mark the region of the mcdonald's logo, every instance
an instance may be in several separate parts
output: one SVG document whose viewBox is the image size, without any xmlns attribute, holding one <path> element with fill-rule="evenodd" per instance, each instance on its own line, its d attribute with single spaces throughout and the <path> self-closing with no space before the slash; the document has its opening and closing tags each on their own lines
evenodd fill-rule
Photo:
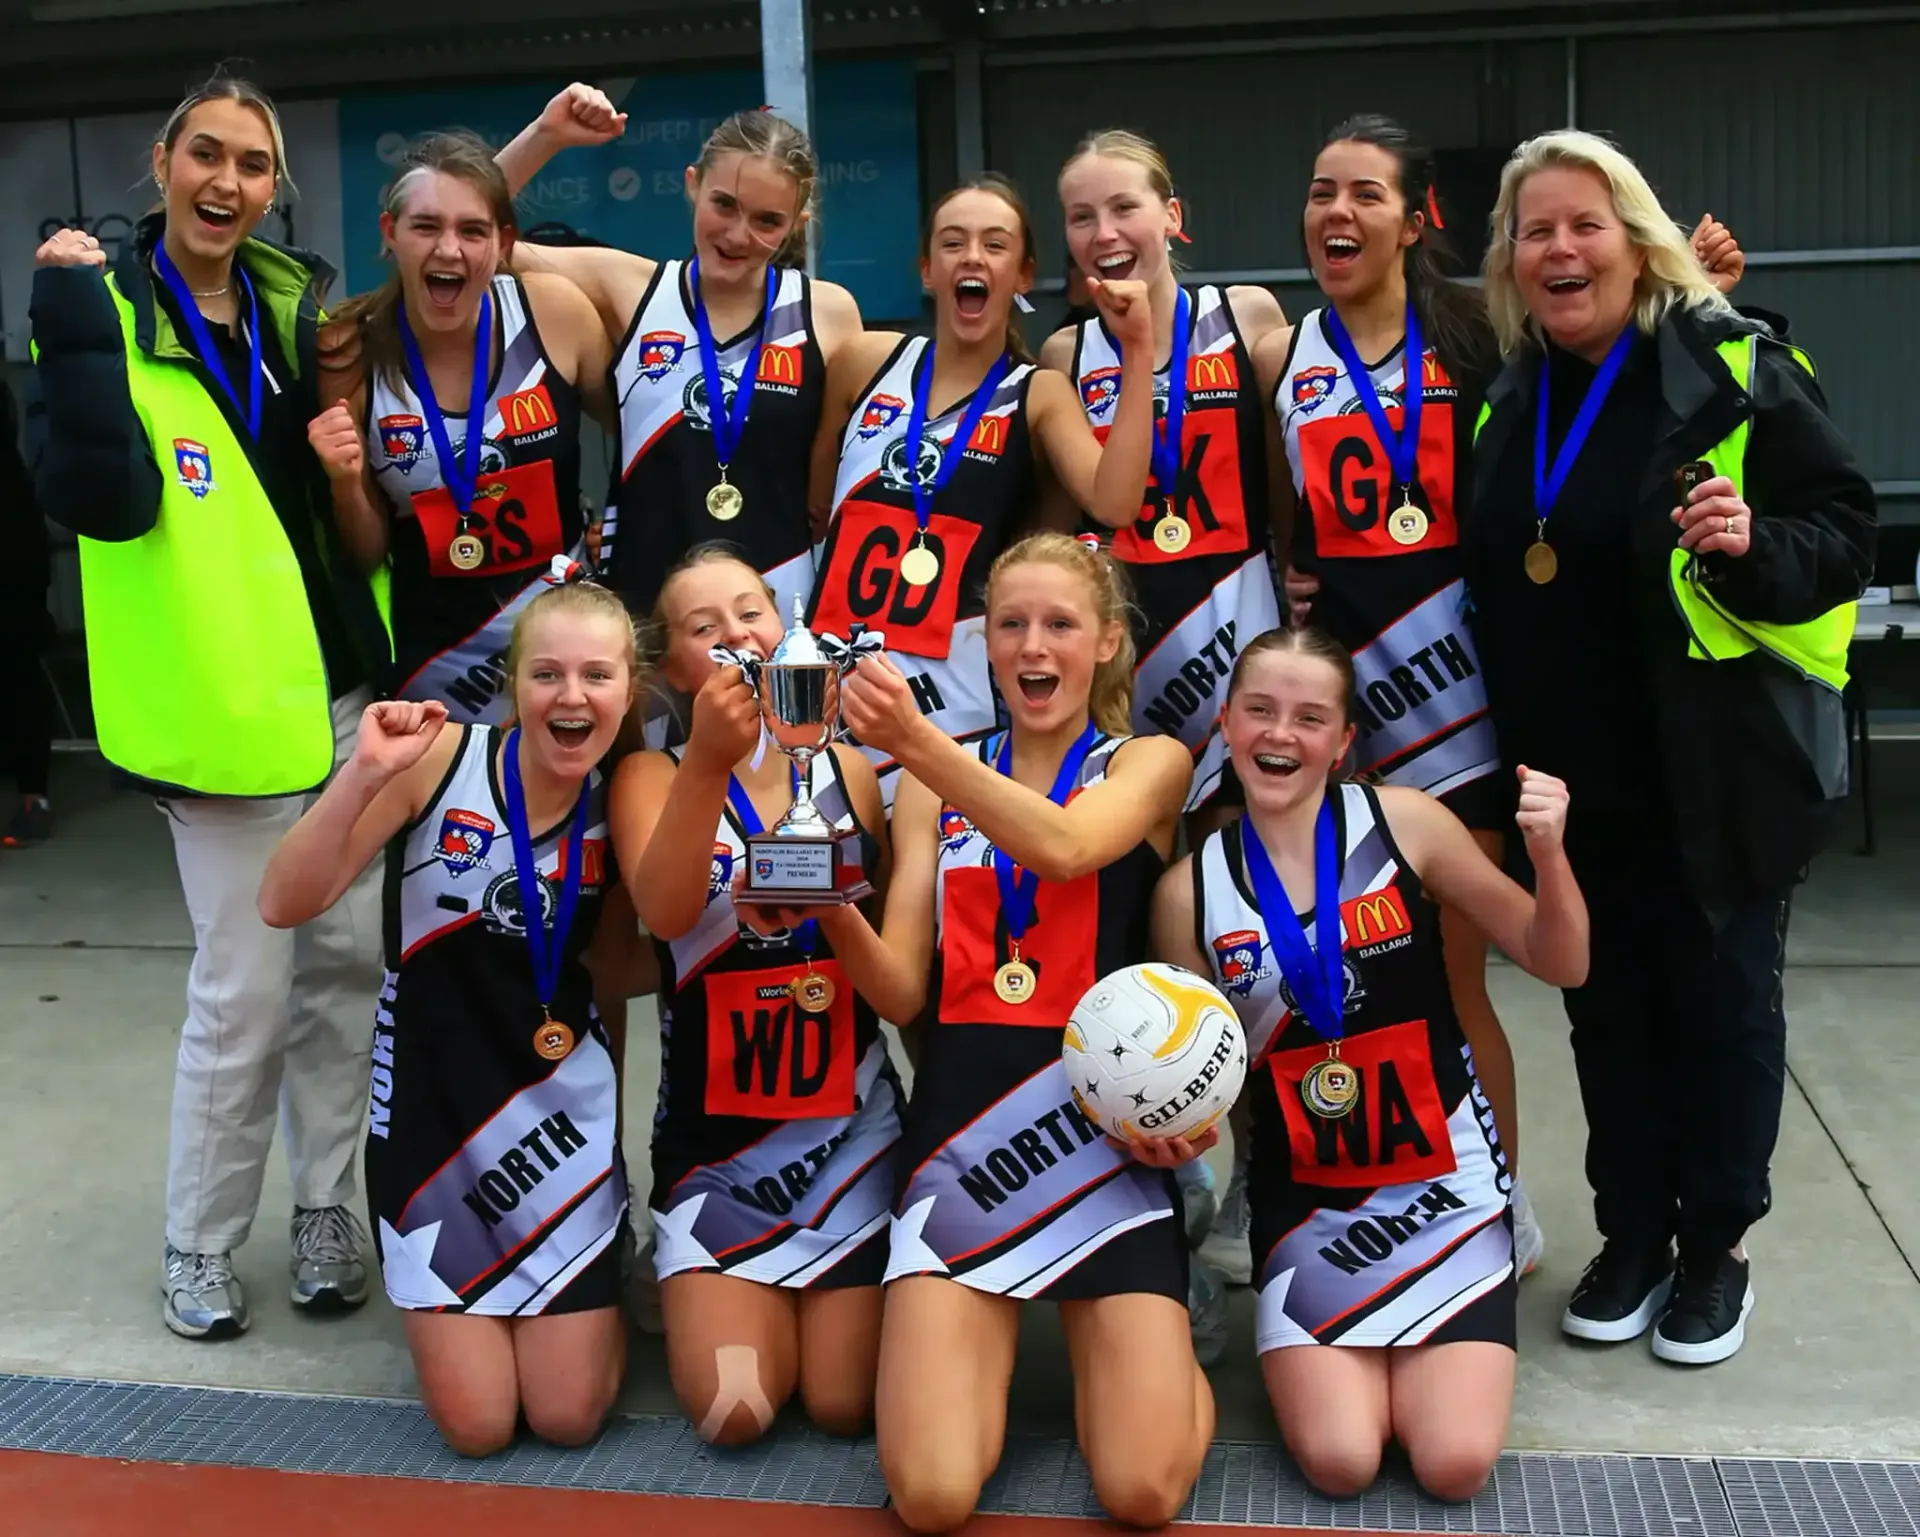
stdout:
<svg viewBox="0 0 1920 1537">
<path fill-rule="evenodd" d="M 1435 354 L 1429 351 L 1423 358 L 1423 388 L 1445 388 L 1451 384 L 1451 379 Z"/>
<path fill-rule="evenodd" d="M 1238 390 L 1237 364 L 1232 353 L 1213 353 L 1192 358 L 1189 363 L 1188 386 L 1189 392 Z"/>
<path fill-rule="evenodd" d="M 1410 933 L 1412 925 L 1397 884 L 1392 885 L 1342 904 L 1343 922 L 1352 945 L 1357 948 Z"/>
<path fill-rule="evenodd" d="M 998 415 L 983 416 L 977 424 L 971 440 L 967 446 L 969 450 L 997 456 L 1004 452 L 1007 427 L 1007 417 Z"/>
<path fill-rule="evenodd" d="M 763 348 L 755 382 L 796 386 L 801 383 L 802 373 L 801 350 L 794 346 L 770 345 Z"/>
<path fill-rule="evenodd" d="M 499 402 L 503 433 L 511 438 L 557 429 L 558 420 L 549 395 L 543 383 L 532 388 L 506 396 Z"/>
</svg>

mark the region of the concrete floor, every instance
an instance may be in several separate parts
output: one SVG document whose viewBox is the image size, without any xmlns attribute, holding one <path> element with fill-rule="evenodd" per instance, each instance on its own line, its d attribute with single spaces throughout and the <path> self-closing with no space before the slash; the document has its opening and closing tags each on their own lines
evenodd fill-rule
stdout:
<svg viewBox="0 0 1920 1537">
<path fill-rule="evenodd" d="M 1527 1181 L 1547 1233 L 1547 1260 L 1523 1286 L 1521 1372 L 1511 1442 L 1516 1448 L 1882 1458 L 1920 1456 L 1920 1178 L 1911 1159 L 1910 1106 L 1920 1101 L 1920 1049 L 1913 1028 L 1920 977 L 1920 795 L 1920 754 L 1881 748 L 1882 852 L 1870 861 L 1841 846 L 1819 866 L 1796 911 L 1788 982 L 1792 1073 L 1775 1173 L 1775 1211 L 1750 1239 L 1759 1299 L 1744 1353 L 1713 1371 L 1681 1372 L 1654 1361 L 1645 1347 L 1576 1348 L 1556 1328 L 1560 1306 L 1596 1243 L 1581 1169 L 1582 1123 L 1557 995 L 1510 967 L 1497 968 L 1492 987 L 1520 1061 Z M 190 940 L 164 823 L 147 801 L 108 791 L 96 760 L 63 756 L 56 771 L 59 837 L 38 851 L 0 851 L 0 1116 L 10 1160 L 0 1233 L 9 1296 L 0 1316 L 0 1370 L 328 1393 L 411 1397 L 414 1382 L 395 1314 L 380 1297 L 348 1320 L 310 1323 L 284 1303 L 288 1185 L 277 1151 L 255 1235 L 236 1257 L 256 1318 L 243 1340 L 213 1346 L 176 1340 L 160 1324 L 158 1286 L 167 1112 Z M 1015 1428 L 1069 1433 L 1071 1384 L 1051 1309 L 1032 1308 L 1013 1399 Z M 1234 1341 L 1214 1374 L 1222 1438 L 1264 1438 L 1271 1425 L 1252 1354 L 1251 1293 L 1234 1293 Z M 671 1410 L 658 1340 L 637 1338 L 624 1408 Z M 651 1104 L 657 1071 L 651 1007 L 633 1007 L 628 1103 Z"/>
</svg>

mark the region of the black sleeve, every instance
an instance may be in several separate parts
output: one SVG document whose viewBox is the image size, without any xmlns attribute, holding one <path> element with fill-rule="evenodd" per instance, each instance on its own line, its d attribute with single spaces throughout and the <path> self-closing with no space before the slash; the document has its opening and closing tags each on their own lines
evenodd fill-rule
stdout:
<svg viewBox="0 0 1920 1537">
<path fill-rule="evenodd" d="M 28 450 L 39 506 L 46 515 L 81 536 L 111 542 L 134 540 L 151 531 L 157 522 L 163 477 L 131 398 L 123 331 L 101 273 L 92 268 L 45 267 L 36 270 L 28 315 L 37 350 L 36 371 L 37 397 L 28 407 Z"/>
<path fill-rule="evenodd" d="M 1745 499 L 1753 511 L 1752 542 L 1747 554 L 1736 558 L 1713 552 L 1701 561 L 1716 598 L 1737 618 L 1788 624 L 1808 621 L 1843 603 L 1857 599 L 1874 574 L 1878 532 L 1876 498 L 1850 447 L 1829 418 L 1823 392 L 1811 373 L 1784 348 L 1761 341 L 1750 393 L 1755 413 L 1746 458 Z"/>
</svg>

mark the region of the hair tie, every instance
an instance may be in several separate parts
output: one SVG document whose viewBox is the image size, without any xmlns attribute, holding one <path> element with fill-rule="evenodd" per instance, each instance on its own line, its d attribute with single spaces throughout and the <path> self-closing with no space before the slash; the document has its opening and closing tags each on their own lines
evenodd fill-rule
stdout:
<svg viewBox="0 0 1920 1537">
<path fill-rule="evenodd" d="M 1024 293 L 1016 293 L 1014 297 L 1014 304 L 1024 314 L 1031 314 L 1035 312 L 1035 307 Z"/>
<path fill-rule="evenodd" d="M 1438 204 L 1435 188 L 1429 184 L 1426 197 L 1427 212 L 1430 223 L 1437 229 L 1445 230 L 1445 226 Z"/>
<path fill-rule="evenodd" d="M 543 578 L 549 585 L 560 586 L 580 584 L 590 580 L 590 573 L 585 565 L 563 554 L 554 556 L 549 569 Z"/>
<path fill-rule="evenodd" d="M 1073 536 L 1095 556 L 1101 556 L 1106 553 L 1099 535 L 1091 532 L 1082 532 Z"/>
<path fill-rule="evenodd" d="M 1192 244 L 1190 236 L 1182 229 L 1176 233 L 1175 238 L 1184 244 Z"/>
</svg>

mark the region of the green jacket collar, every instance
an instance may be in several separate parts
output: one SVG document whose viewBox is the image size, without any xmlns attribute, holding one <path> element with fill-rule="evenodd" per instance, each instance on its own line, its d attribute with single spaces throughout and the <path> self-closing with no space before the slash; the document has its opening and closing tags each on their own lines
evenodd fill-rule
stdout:
<svg viewBox="0 0 1920 1537">
<path fill-rule="evenodd" d="M 263 312 L 279 335 L 285 355 L 297 374 L 307 366 L 310 349 L 302 344 L 321 318 L 319 295 L 329 287 L 336 274 L 329 264 L 316 254 L 250 236 L 242 245 L 237 256 L 256 288 Z M 166 310 L 156 302 L 152 254 L 164 228 L 164 215 L 155 213 L 142 220 L 114 268 L 115 286 L 134 310 L 136 343 L 154 358 L 192 360 L 192 350 L 181 341 Z"/>
</svg>

